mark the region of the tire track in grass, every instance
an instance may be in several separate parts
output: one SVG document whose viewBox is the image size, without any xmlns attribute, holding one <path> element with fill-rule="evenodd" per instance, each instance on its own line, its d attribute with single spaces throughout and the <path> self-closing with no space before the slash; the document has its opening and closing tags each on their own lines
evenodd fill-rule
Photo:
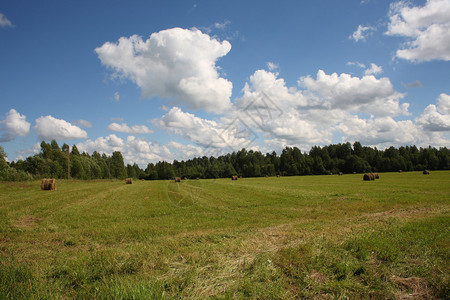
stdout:
<svg viewBox="0 0 450 300">
<path fill-rule="evenodd" d="M 285 248 L 295 247 L 312 242 L 315 238 L 323 236 L 332 241 L 339 241 L 351 234 L 355 234 L 355 229 L 359 232 L 364 232 L 369 228 L 376 230 L 383 227 L 384 222 L 392 218 L 400 218 L 401 222 L 405 222 L 433 217 L 442 214 L 448 214 L 448 208 L 442 207 L 432 209 L 425 207 L 420 209 L 414 208 L 410 210 L 391 210 L 382 212 L 368 213 L 363 216 L 356 216 L 340 220 L 338 223 L 332 222 L 325 223 L 322 227 L 315 231 L 300 232 L 296 228 L 313 220 L 305 220 L 256 229 L 245 236 L 240 241 L 234 240 L 230 242 L 240 244 L 239 251 L 229 252 L 218 252 L 217 263 L 204 266 L 198 270 L 197 280 L 202 283 L 194 283 L 194 287 L 189 292 L 197 297 L 213 297 L 233 288 L 246 276 L 245 271 L 247 267 L 252 265 L 261 255 L 266 254 L 270 256 Z M 188 265 L 175 264 L 169 273 L 165 274 L 164 278 L 169 278 L 183 273 L 182 268 L 189 268 Z M 358 224 L 354 222 L 361 218 L 371 221 Z M 378 225 L 374 227 L 374 221 Z"/>
</svg>

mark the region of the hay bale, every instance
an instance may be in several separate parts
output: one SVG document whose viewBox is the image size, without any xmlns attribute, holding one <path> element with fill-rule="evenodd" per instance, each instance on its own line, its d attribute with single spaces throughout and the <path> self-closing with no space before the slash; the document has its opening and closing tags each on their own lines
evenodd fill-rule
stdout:
<svg viewBox="0 0 450 300">
<path fill-rule="evenodd" d="M 370 174 L 367 173 L 363 175 L 363 179 L 364 181 L 368 181 L 372 180 Z"/>
<path fill-rule="evenodd" d="M 238 177 L 236 176 L 232 176 L 232 180 L 238 180 Z"/>
<path fill-rule="evenodd" d="M 279 178 L 280 176 L 281 175 L 277 174 L 276 177 Z"/>
<path fill-rule="evenodd" d="M 339 172 L 338 175 L 342 176 L 343 174 L 343 172 Z"/>
<path fill-rule="evenodd" d="M 374 175 L 375 179 L 379 179 L 379 174 L 378 173 L 374 173 Z"/>
<path fill-rule="evenodd" d="M 353 172 L 353 174 L 357 174 L 357 172 Z"/>
<path fill-rule="evenodd" d="M 428 175 L 431 173 L 427 170 L 424 170 L 423 173 L 424 175 Z"/>
<path fill-rule="evenodd" d="M 402 170 L 397 171 L 400 173 L 401 173 L 404 171 Z"/>
<path fill-rule="evenodd" d="M 179 177 L 175 177 L 175 182 L 181 182 L 181 178 Z"/>
<path fill-rule="evenodd" d="M 198 177 L 196 177 L 196 180 L 200 180 L 200 178 Z"/>
<path fill-rule="evenodd" d="M 133 179 L 131 178 L 126 178 L 125 180 L 126 184 L 133 184 Z"/>
<path fill-rule="evenodd" d="M 41 190 L 55 190 L 56 192 L 56 179 L 42 179 L 41 184 Z"/>
</svg>

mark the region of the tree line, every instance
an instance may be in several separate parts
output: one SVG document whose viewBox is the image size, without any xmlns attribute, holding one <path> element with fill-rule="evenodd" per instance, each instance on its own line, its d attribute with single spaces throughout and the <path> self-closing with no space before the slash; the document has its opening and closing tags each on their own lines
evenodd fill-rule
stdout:
<svg viewBox="0 0 450 300">
<path fill-rule="evenodd" d="M 407 171 L 438 170 L 450 170 L 450 151 L 445 147 L 437 149 L 433 147 L 421 148 L 414 146 L 403 146 L 399 148 L 392 147 L 382 150 L 361 145 L 359 142 L 334 144 L 322 147 L 314 146 L 307 154 L 296 147 L 285 147 L 279 156 L 275 151 L 264 154 L 258 151 L 244 149 L 217 157 L 198 157 L 184 161 L 149 163 L 145 169 L 141 169 L 137 164 L 125 164 L 121 153 L 117 151 L 110 156 L 96 152 L 91 155 L 85 152 L 80 153 L 74 144 L 69 152 L 69 146 L 65 143 L 61 148 L 54 139 L 51 143 L 41 142 L 41 152 L 24 160 L 8 163 L 6 159 L 6 155 L 0 145 L 0 180 L 24 180 L 47 177 L 56 178 L 93 179 L 122 179 L 128 177 L 148 180 L 171 179 L 175 177 L 198 178 L 224 178 L 233 176 L 254 177 L 282 175 L 283 176 L 336 174 L 340 172 L 349 173 Z"/>
</svg>

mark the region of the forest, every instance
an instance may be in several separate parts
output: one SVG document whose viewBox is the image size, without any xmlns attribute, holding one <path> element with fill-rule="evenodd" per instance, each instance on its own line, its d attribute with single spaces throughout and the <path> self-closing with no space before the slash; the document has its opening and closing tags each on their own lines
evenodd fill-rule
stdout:
<svg viewBox="0 0 450 300">
<path fill-rule="evenodd" d="M 65 143 L 61 148 L 56 141 L 52 140 L 49 144 L 42 140 L 40 153 L 22 160 L 8 162 L 5 151 L 0 145 L 0 180 L 7 181 L 18 181 L 44 178 L 75 179 L 87 180 L 92 179 L 121 179 L 129 177 L 147 180 L 163 180 L 178 177 L 193 179 L 198 178 L 224 178 L 236 175 L 246 177 L 313 175 L 321 175 L 342 173 L 383 172 L 437 170 L 450 170 L 450 151 L 445 147 L 437 149 L 433 147 L 421 148 L 414 146 L 390 147 L 383 150 L 366 146 L 362 146 L 359 142 L 334 144 L 322 147 L 318 146 L 313 146 L 307 154 L 296 147 L 285 147 L 279 155 L 274 151 L 265 155 L 258 151 L 243 149 L 239 151 L 217 157 L 198 157 L 184 161 L 149 163 L 145 169 L 141 169 L 137 164 L 125 165 L 122 154 L 118 151 L 113 152 L 110 156 L 96 152 L 92 154 L 80 153 L 74 144 L 71 148 Z"/>
</svg>

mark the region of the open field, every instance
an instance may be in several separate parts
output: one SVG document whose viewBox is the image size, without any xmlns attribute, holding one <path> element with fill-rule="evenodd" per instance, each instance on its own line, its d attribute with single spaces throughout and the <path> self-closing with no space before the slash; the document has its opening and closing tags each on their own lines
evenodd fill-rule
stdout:
<svg viewBox="0 0 450 300">
<path fill-rule="evenodd" d="M 364 182 L 361 175 L 285 177 L 203 180 L 187 180 L 178 184 L 172 181 L 136 181 L 131 186 L 119 181 L 57 181 L 57 191 L 40 191 L 40 182 L 0 183 L 0 299 L 45 298 L 138 298 L 283 298 L 302 297 L 322 299 L 366 297 L 430 299 L 450 297 L 450 215 L 450 171 L 436 171 L 427 176 L 417 172 L 380 174 L 380 180 Z"/>
</svg>

